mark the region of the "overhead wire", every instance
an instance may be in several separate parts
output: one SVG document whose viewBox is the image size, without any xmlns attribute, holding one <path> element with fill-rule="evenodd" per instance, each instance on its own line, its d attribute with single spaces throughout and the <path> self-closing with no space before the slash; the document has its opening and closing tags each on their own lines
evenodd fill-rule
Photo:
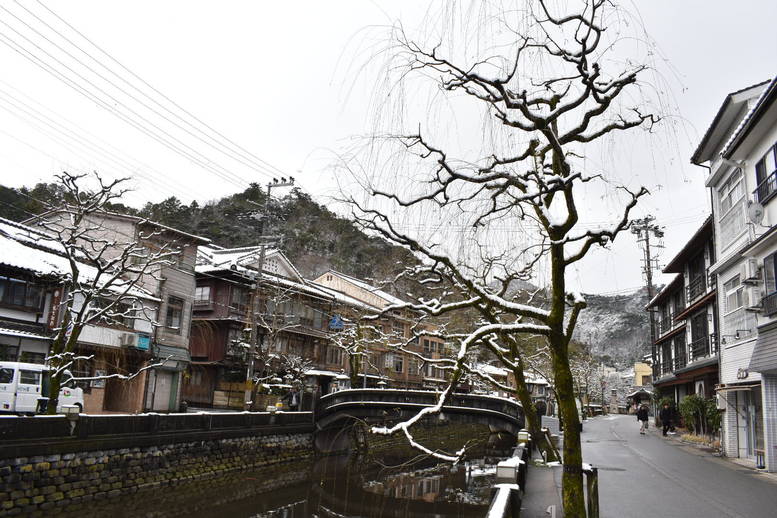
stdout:
<svg viewBox="0 0 777 518">
<path fill-rule="evenodd" d="M 4 7 L 0 7 L 4 11 L 8 13 L 29 29 L 94 74 L 145 108 L 174 126 L 206 145 L 247 166 L 255 169 L 255 171 L 268 177 L 272 177 L 275 172 L 270 172 L 256 166 L 228 149 L 226 151 L 216 146 L 212 142 L 223 147 L 225 146 L 209 135 L 205 134 L 206 140 L 194 133 L 189 129 L 167 116 L 123 88 L 60 46 L 47 36 L 20 18 Z M 48 28 L 99 66 L 162 109 L 195 130 L 202 134 L 203 132 L 157 101 L 138 88 L 62 34 L 27 8 L 16 2 L 19 6 Z"/>
<path fill-rule="evenodd" d="M 109 93 L 104 90 L 41 47 L 1 19 L 0 23 L 8 28 L 60 65 L 97 90 L 117 105 L 122 107 L 164 135 L 168 136 L 170 140 L 159 135 L 131 118 L 100 98 L 79 85 L 74 81 L 57 70 L 48 63 L 15 41 L 0 32 L 0 41 L 26 59 L 86 97 L 161 144 L 232 184 L 241 188 L 246 188 L 250 183 L 212 161 L 140 114 Z M 1 10 L 7 10 L 1 6 Z"/>
<path fill-rule="evenodd" d="M 124 153 L 60 114 L 49 108 L 28 98 L 29 101 L 34 103 L 63 121 L 71 127 L 65 125 L 6 90 L 0 87 L 0 99 L 17 110 L 49 127 L 64 137 L 90 149 L 94 153 L 102 154 L 119 167 L 131 174 L 140 176 L 152 187 L 163 187 L 172 196 L 178 195 L 182 190 L 194 199 L 198 196 L 185 184 L 175 184 L 166 179 L 165 175 L 149 166 L 135 160 L 127 155 L 125 159 L 118 155 Z M 156 173 L 156 177 L 146 173 L 143 169 Z M 23 121 L 34 126 L 26 116 Z M 10 87 L 6 82 L 0 80 L 0 84 Z M 134 160 L 137 164 L 130 163 Z"/>
<path fill-rule="evenodd" d="M 252 153 L 233 141 L 217 130 L 181 106 L 130 69 L 68 22 L 41 1 L 36 2 L 57 19 L 106 57 L 163 99 L 230 145 L 232 151 L 254 161 L 257 167 L 265 168 L 272 174 L 285 175 L 283 171 Z M 126 83 L 164 109 L 188 124 L 194 129 L 215 142 L 219 141 L 176 114 L 165 106 L 146 94 L 123 78 L 120 78 Z M 26 11 L 39 20 L 77 48 L 118 77 L 120 76 L 90 55 L 71 40 L 54 29 L 17 1 L 16 3 Z M 223 147 L 229 147 L 222 143 Z"/>
</svg>

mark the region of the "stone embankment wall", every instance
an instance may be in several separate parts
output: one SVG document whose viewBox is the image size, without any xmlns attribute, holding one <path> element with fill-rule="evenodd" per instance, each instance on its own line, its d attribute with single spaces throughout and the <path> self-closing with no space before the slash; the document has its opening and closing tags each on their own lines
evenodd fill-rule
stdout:
<svg viewBox="0 0 777 518">
<path fill-rule="evenodd" d="M 51 454 L 40 456 L 0 459 L 0 516 L 40 514 L 49 517 L 53 511 L 75 511 L 93 501 L 136 492 L 145 488 L 153 488 L 220 475 L 230 471 L 250 469 L 307 458 L 313 455 L 311 433 L 279 433 L 278 434 L 182 442 L 159 445 Z"/>
</svg>

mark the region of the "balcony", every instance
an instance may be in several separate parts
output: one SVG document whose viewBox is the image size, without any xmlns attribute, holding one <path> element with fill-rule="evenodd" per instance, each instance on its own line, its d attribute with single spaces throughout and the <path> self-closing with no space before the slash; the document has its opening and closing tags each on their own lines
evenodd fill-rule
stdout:
<svg viewBox="0 0 777 518">
<path fill-rule="evenodd" d="M 670 331 L 673 327 L 673 318 L 671 314 L 669 315 L 662 315 L 658 323 L 659 330 L 658 331 L 659 336 L 660 336 Z"/>
<path fill-rule="evenodd" d="M 763 297 L 762 300 L 763 311 L 766 316 L 771 316 L 777 313 L 777 292 L 775 292 L 770 294 Z"/>
<path fill-rule="evenodd" d="M 717 352 L 717 346 L 715 341 L 708 336 L 704 336 L 690 342 L 688 347 L 689 353 L 689 363 L 708 357 L 714 356 Z"/>
<path fill-rule="evenodd" d="M 687 362 L 684 348 L 681 352 L 676 350 L 676 355 L 674 359 L 673 366 L 673 370 L 678 370 L 686 366 Z"/>
<path fill-rule="evenodd" d="M 689 305 L 695 301 L 698 298 L 707 293 L 707 285 L 705 276 L 701 275 L 690 281 L 686 289 L 687 291 L 687 299 Z"/>
<path fill-rule="evenodd" d="M 758 185 L 754 192 L 755 198 L 759 203 L 763 204 L 774 196 L 777 191 L 777 170 L 775 170 L 765 179 Z"/>
</svg>

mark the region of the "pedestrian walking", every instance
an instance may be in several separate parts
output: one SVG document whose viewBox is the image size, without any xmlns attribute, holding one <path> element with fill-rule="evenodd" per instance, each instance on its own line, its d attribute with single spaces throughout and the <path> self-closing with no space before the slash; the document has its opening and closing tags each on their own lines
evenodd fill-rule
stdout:
<svg viewBox="0 0 777 518">
<path fill-rule="evenodd" d="M 637 419 L 640 423 L 640 434 L 644 435 L 648 428 L 648 420 L 649 418 L 648 413 L 648 409 L 646 405 L 643 405 L 636 411 Z"/>
<path fill-rule="evenodd" d="M 672 413 L 668 403 L 664 403 L 663 407 L 660 412 L 659 415 L 663 427 L 662 434 L 663 436 L 667 436 L 667 434 L 672 428 Z"/>
</svg>

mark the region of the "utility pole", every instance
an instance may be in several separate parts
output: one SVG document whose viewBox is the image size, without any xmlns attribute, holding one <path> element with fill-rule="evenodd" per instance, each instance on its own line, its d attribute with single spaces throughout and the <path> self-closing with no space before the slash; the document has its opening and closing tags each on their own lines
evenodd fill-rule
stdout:
<svg viewBox="0 0 777 518">
<path fill-rule="evenodd" d="M 644 255 L 643 260 L 642 270 L 646 280 L 646 284 L 649 300 L 652 300 L 655 294 L 653 282 L 653 269 L 659 269 L 656 260 L 651 254 L 651 234 L 660 240 L 664 235 L 663 228 L 654 223 L 656 217 L 648 215 L 643 218 L 632 220 L 631 225 L 631 232 L 637 236 L 637 242 L 643 244 L 643 251 Z M 651 356 L 653 363 L 653 370 L 657 364 L 657 352 L 655 344 L 656 334 L 655 314 L 652 308 L 649 312 L 651 345 Z"/>
<path fill-rule="evenodd" d="M 267 184 L 266 197 L 258 212 L 254 212 L 253 216 L 258 222 L 260 252 L 257 272 L 252 289 L 250 322 L 250 329 L 249 348 L 246 377 L 246 386 L 244 396 L 244 410 L 250 410 L 252 403 L 254 368 L 256 350 L 260 347 L 257 317 L 261 309 L 259 305 L 261 297 L 261 283 L 267 245 L 272 236 L 264 236 L 264 224 L 269 206 L 272 188 L 294 186 L 294 177 L 282 177 L 281 179 L 275 178 Z"/>
</svg>

